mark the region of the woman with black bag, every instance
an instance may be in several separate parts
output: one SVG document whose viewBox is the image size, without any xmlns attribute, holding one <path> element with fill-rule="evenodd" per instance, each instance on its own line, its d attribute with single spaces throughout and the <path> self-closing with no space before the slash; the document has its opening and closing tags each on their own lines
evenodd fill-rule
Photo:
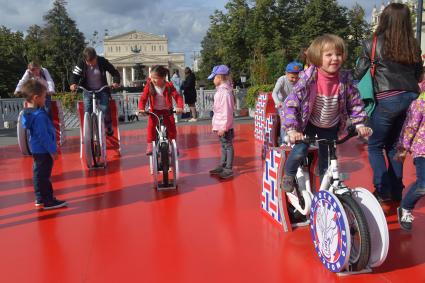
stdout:
<svg viewBox="0 0 425 283">
<path fill-rule="evenodd" d="M 375 189 L 374 194 L 380 202 L 390 200 L 400 202 L 404 186 L 402 181 L 403 173 L 403 164 L 394 159 L 396 152 L 396 146 L 406 115 L 407 110 L 411 102 L 417 98 L 419 91 L 418 84 L 422 71 L 422 63 L 420 49 L 415 39 L 412 27 L 410 10 L 406 5 L 398 3 L 392 3 L 385 8 L 380 17 L 378 26 L 373 36 L 377 38 L 374 61 L 373 89 L 375 96 L 376 107 L 370 116 L 370 123 L 373 133 L 368 142 L 368 149 L 369 161 L 373 170 L 373 181 Z M 356 79 L 360 80 L 372 65 L 371 60 L 373 38 L 364 42 L 361 55 L 358 61 L 354 75 Z"/>
</svg>

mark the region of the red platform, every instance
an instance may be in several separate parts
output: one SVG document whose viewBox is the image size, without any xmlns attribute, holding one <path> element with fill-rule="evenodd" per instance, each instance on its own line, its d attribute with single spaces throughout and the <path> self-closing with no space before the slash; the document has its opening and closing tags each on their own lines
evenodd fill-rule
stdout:
<svg viewBox="0 0 425 283">
<path fill-rule="evenodd" d="M 235 128 L 235 177 L 224 182 L 209 176 L 208 171 L 217 164 L 220 154 L 220 145 L 217 137 L 210 133 L 210 126 L 191 125 L 178 127 L 179 135 L 181 184 L 176 192 L 157 192 L 152 187 L 148 158 L 144 155 L 146 135 L 144 130 L 124 131 L 121 135 L 122 157 L 109 155 L 108 169 L 87 171 L 79 156 L 79 137 L 69 137 L 55 165 L 52 179 L 56 196 L 69 201 L 69 208 L 46 212 L 35 210 L 31 176 L 31 157 L 22 157 L 17 146 L 0 148 L 0 235 L 1 265 L 0 282 L 197 282 L 335 282 L 340 280 L 346 282 L 425 282 L 425 201 L 421 199 L 415 212 L 414 230 L 410 233 L 400 230 L 393 206 L 389 209 L 390 249 L 386 262 L 370 274 L 339 278 L 325 269 L 319 261 L 312 243 L 309 228 L 301 228 L 287 234 L 261 211 L 262 162 L 260 157 L 261 144 L 254 141 L 252 124 L 238 124 Z M 349 185 L 371 186 L 371 172 L 363 145 L 355 140 L 341 146 L 341 170 L 350 174 Z M 410 185 L 414 180 L 415 172 L 409 158 L 405 167 L 405 185 Z"/>
</svg>

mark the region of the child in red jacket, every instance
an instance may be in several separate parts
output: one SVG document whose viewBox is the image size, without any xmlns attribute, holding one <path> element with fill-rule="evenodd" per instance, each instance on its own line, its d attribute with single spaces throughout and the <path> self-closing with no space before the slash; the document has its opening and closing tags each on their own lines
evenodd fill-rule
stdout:
<svg viewBox="0 0 425 283">
<path fill-rule="evenodd" d="M 167 82 L 166 78 L 168 71 L 165 67 L 156 65 L 151 69 L 151 76 L 148 80 L 139 101 L 139 113 L 143 114 L 145 111 L 146 104 L 149 98 L 149 111 L 153 112 L 158 115 L 163 115 L 163 122 L 167 129 L 168 139 L 175 139 L 177 134 L 175 122 L 173 115 L 170 110 L 173 109 L 172 96 L 176 102 L 177 106 L 175 110 L 177 114 L 182 113 L 183 109 L 183 100 L 176 90 L 171 82 Z M 156 135 L 155 128 L 158 121 L 150 115 L 148 118 L 147 131 L 147 144 L 146 155 L 151 155 L 153 147 L 151 142 L 155 140 Z"/>
</svg>

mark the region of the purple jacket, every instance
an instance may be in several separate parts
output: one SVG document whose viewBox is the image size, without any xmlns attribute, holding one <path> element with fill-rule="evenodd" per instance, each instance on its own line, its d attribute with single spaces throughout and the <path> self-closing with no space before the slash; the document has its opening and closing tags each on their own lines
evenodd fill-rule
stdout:
<svg viewBox="0 0 425 283">
<path fill-rule="evenodd" d="M 425 93 L 422 93 L 419 98 L 412 102 L 409 108 L 406 119 L 401 132 L 399 141 L 398 145 L 398 149 L 403 149 L 411 152 L 414 158 L 419 157 L 425 157 Z"/>
<path fill-rule="evenodd" d="M 282 123 L 282 127 L 286 131 L 297 130 L 295 131 L 303 132 L 309 120 L 317 93 L 317 67 L 312 66 L 300 74 L 300 79 L 286 99 L 284 105 L 280 114 Z M 347 119 L 351 120 L 352 124 L 357 125 L 365 122 L 367 118 L 367 114 L 364 110 L 364 105 L 360 98 L 358 90 L 353 86 L 352 77 L 349 71 L 345 70 L 340 70 L 339 75 L 340 84 L 338 89 L 339 93 L 339 101 L 340 121 L 339 128 L 340 132 L 345 129 Z"/>
</svg>

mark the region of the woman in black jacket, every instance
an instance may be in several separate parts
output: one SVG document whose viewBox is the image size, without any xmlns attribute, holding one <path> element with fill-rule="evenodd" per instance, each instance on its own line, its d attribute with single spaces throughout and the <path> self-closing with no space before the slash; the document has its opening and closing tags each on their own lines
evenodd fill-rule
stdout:
<svg viewBox="0 0 425 283">
<path fill-rule="evenodd" d="M 422 71 L 422 61 L 420 55 L 420 49 L 413 35 L 410 10 L 406 5 L 398 3 L 392 3 L 385 8 L 380 17 L 378 26 L 373 37 L 377 37 L 377 42 L 374 62 L 376 66 L 375 75 L 373 79 L 376 107 L 370 118 L 370 122 L 373 132 L 368 142 L 368 149 L 369 161 L 373 170 L 373 181 L 375 188 L 375 195 L 379 201 L 391 200 L 401 201 L 403 185 L 402 181 L 403 173 L 403 164 L 395 159 L 396 146 L 406 115 L 407 110 L 410 104 L 418 95 L 419 90 L 418 84 Z M 356 79 L 360 80 L 371 65 L 371 51 L 373 39 L 369 39 L 363 43 L 363 48 L 354 75 Z M 385 160 L 384 151 L 388 161 Z"/>
<path fill-rule="evenodd" d="M 195 104 L 197 99 L 197 94 L 195 86 L 196 84 L 196 78 L 195 76 L 189 67 L 185 67 L 185 80 L 183 81 L 181 89 L 182 89 L 186 105 L 187 103 L 189 107 L 191 112 L 192 117 L 189 121 L 189 122 L 193 122 L 197 121 L 196 108 Z"/>
</svg>

